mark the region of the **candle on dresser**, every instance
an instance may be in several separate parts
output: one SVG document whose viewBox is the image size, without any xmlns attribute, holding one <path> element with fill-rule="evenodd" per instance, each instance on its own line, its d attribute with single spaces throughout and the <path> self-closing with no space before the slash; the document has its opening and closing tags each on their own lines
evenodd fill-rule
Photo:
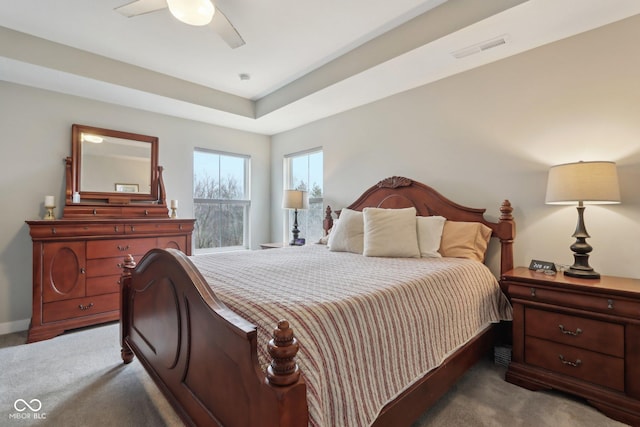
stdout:
<svg viewBox="0 0 640 427">
<path fill-rule="evenodd" d="M 44 201 L 44 206 L 47 207 L 55 207 L 55 197 L 51 195 L 46 195 Z"/>
<path fill-rule="evenodd" d="M 170 205 L 171 208 L 177 209 L 178 207 L 178 200 L 171 200 Z"/>
</svg>

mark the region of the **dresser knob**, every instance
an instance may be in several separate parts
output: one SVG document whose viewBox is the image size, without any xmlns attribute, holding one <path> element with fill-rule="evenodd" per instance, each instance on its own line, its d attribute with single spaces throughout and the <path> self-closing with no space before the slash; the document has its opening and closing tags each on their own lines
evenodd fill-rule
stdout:
<svg viewBox="0 0 640 427">
<path fill-rule="evenodd" d="M 53 232 L 51 233 L 55 235 L 57 232 L 55 227 L 52 227 L 51 231 Z"/>
<path fill-rule="evenodd" d="M 93 215 L 97 215 L 97 209 L 93 209 Z"/>
<path fill-rule="evenodd" d="M 145 208 L 144 213 L 144 215 L 147 216 L 149 215 L 148 209 L 147 211 Z"/>
<path fill-rule="evenodd" d="M 81 274 L 85 274 L 86 272 L 86 270 L 83 266 L 81 269 L 80 267 L 80 272 Z"/>
<path fill-rule="evenodd" d="M 119 230 L 118 226 L 114 226 L 114 231 L 116 232 L 120 231 Z"/>
<path fill-rule="evenodd" d="M 534 288 L 530 288 L 531 296 L 534 297 L 536 296 L 536 289 Z"/>
<path fill-rule="evenodd" d="M 583 331 L 579 328 L 576 328 L 576 331 L 565 330 L 564 326 L 562 324 L 558 324 L 559 328 L 562 333 L 568 335 L 576 336 L 580 335 Z"/>
<path fill-rule="evenodd" d="M 607 300 L 608 306 L 607 308 L 612 310 L 613 308 L 614 310 L 614 305 L 613 300 L 609 299 Z"/>
<path fill-rule="evenodd" d="M 566 361 L 562 354 L 560 354 L 559 357 L 560 360 L 563 364 L 568 365 L 573 367 L 577 367 L 581 365 L 581 363 L 582 363 L 580 359 L 578 359 L 574 362 L 567 360 Z"/>
</svg>

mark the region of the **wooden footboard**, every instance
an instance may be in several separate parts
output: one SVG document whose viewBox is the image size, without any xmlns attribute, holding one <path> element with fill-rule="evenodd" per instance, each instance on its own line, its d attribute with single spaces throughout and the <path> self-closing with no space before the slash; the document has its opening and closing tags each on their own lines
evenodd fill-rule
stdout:
<svg viewBox="0 0 640 427">
<path fill-rule="evenodd" d="M 274 331 L 274 338 L 269 344 L 269 351 L 274 360 L 266 373 L 259 365 L 257 359 L 256 327 L 229 310 L 216 296 L 189 259 L 181 251 L 154 249 L 145 256 L 137 267 L 132 259 L 126 259 L 122 283 L 121 310 L 121 331 L 122 359 L 128 364 L 136 355 L 177 412 L 188 425 L 261 426 L 308 426 L 308 414 L 306 395 L 306 386 L 298 371 L 294 358 L 297 351 L 297 344 L 286 321 L 281 321 Z"/>
</svg>

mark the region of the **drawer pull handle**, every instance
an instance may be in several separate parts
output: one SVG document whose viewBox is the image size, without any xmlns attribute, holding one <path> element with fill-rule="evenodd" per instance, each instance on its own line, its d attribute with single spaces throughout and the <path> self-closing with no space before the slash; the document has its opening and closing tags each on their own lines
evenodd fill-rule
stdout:
<svg viewBox="0 0 640 427">
<path fill-rule="evenodd" d="M 577 367 L 581 365 L 581 363 L 582 363 L 580 359 L 578 359 L 574 362 L 569 361 L 564 359 L 563 355 L 560 354 L 559 357 L 560 360 L 563 364 L 568 365 L 573 367 Z"/>
<path fill-rule="evenodd" d="M 534 297 L 536 296 L 536 289 L 534 288 L 530 288 L 531 296 Z"/>
<path fill-rule="evenodd" d="M 181 224 L 179 224 L 179 230 L 183 230 L 183 225 Z"/>
<path fill-rule="evenodd" d="M 93 307 L 94 305 L 94 303 L 88 303 L 90 304 L 86 305 L 79 304 L 79 309 L 85 311 L 83 310 L 87 310 Z"/>
<path fill-rule="evenodd" d="M 144 215 L 147 216 L 149 215 L 149 213 L 147 209 L 144 210 Z"/>
<path fill-rule="evenodd" d="M 574 331 L 566 330 L 562 324 L 559 324 L 558 326 L 560 330 L 563 334 L 574 336 L 578 336 L 579 335 L 583 332 L 580 328 L 576 328 L 576 329 L 575 333 Z"/>
<path fill-rule="evenodd" d="M 55 227 L 52 227 L 51 229 L 53 235 L 54 233 L 54 236 L 57 232 Z"/>
<path fill-rule="evenodd" d="M 609 299 L 607 301 L 608 305 L 608 309 L 614 309 L 614 305 L 613 300 Z"/>
<path fill-rule="evenodd" d="M 124 264 L 120 263 L 117 263 L 116 265 L 118 269 L 122 269 Z"/>
<path fill-rule="evenodd" d="M 120 251 L 125 251 L 129 249 L 131 247 L 128 245 L 125 246 L 117 245 L 117 249 Z"/>
<path fill-rule="evenodd" d="M 93 215 L 97 215 L 97 209 L 93 209 Z"/>
<path fill-rule="evenodd" d="M 83 266 L 81 269 L 80 267 L 80 272 L 81 274 L 85 274 L 86 272 L 86 270 Z"/>
<path fill-rule="evenodd" d="M 131 232 L 135 232 L 135 227 L 133 226 L 130 227 L 131 231 Z"/>
<path fill-rule="evenodd" d="M 116 232 L 120 231 L 119 230 L 118 226 L 114 226 L 114 231 Z"/>
</svg>

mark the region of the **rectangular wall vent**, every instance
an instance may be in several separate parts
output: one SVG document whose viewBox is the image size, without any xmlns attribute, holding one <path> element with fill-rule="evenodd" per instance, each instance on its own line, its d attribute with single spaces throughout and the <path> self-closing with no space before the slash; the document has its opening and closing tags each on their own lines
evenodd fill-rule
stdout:
<svg viewBox="0 0 640 427">
<path fill-rule="evenodd" d="M 451 53 L 455 58 L 459 59 L 478 53 L 485 51 L 489 49 L 504 45 L 508 42 L 509 36 L 505 34 L 483 42 L 455 51 Z"/>
</svg>

